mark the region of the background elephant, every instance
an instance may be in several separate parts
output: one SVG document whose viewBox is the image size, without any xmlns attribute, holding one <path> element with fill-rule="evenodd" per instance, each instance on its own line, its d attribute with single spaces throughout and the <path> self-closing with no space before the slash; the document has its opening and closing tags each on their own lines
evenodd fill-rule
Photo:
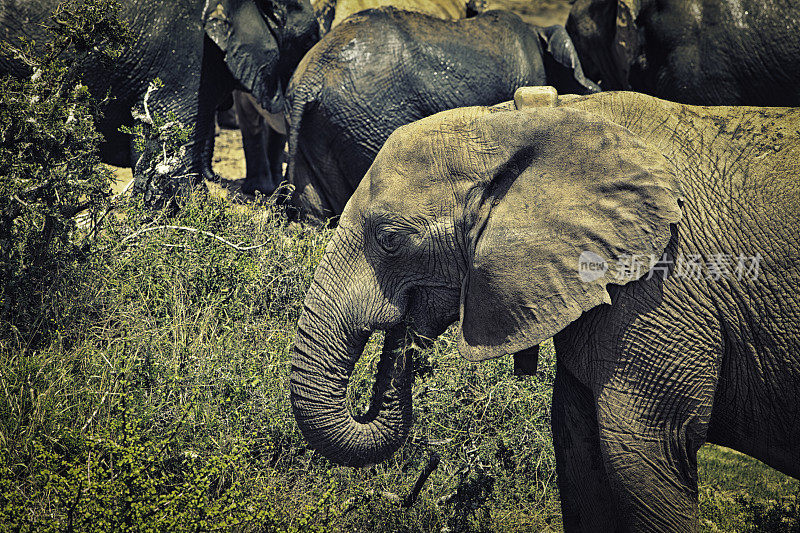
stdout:
<svg viewBox="0 0 800 533">
<path fill-rule="evenodd" d="M 800 106 L 800 1 L 790 0 L 785 2 L 753 0 L 688 0 L 576 0 L 566 24 L 588 77 L 599 82 L 604 90 L 634 90 L 678 102 L 707 105 Z"/>
<path fill-rule="evenodd" d="M 251 0 L 179 0 L 172 2 L 122 2 L 121 16 L 130 26 L 133 38 L 113 65 L 87 64 L 81 70 L 82 80 L 97 98 L 110 94 L 113 98 L 103 107 L 99 129 L 105 138 L 101 155 L 104 161 L 119 166 L 133 166 L 129 135 L 118 132 L 120 125 L 132 125 L 131 108 L 141 103 L 150 82 L 157 77 L 163 81 L 163 87 L 152 94 L 148 103 L 151 112 L 165 116 L 171 111 L 181 123 L 194 127 L 191 138 L 186 148 L 186 165 L 196 183 L 202 174 L 208 178 L 213 176 L 210 157 L 213 150 L 214 111 L 232 88 L 238 87 L 252 93 L 264 108 L 274 111 L 282 110 L 284 89 L 294 68 L 304 54 L 318 39 L 318 28 L 308 0 L 266 0 L 257 3 Z M 43 26 L 59 2 L 53 0 L 22 2 L 4 2 L 0 14 L 0 35 L 4 41 L 18 46 L 21 38 L 44 41 L 47 37 Z M 0 57 L 0 73 L 27 74 L 25 67 L 8 58 Z"/>
<path fill-rule="evenodd" d="M 239 125 L 241 132 L 246 165 L 246 178 L 242 188 L 243 193 L 253 194 L 256 190 L 270 195 L 278 186 L 282 176 L 282 155 L 286 140 L 285 119 L 282 113 L 271 117 L 246 93 L 235 90 L 233 96 L 237 113 L 241 117 Z M 311 2 L 319 22 L 321 35 L 324 35 L 350 15 L 368 9 L 384 6 L 392 6 L 400 9 L 424 13 L 444 19 L 453 20 L 476 14 L 481 2 L 454 0 L 321 0 Z"/>
<path fill-rule="evenodd" d="M 246 168 L 246 178 L 240 190 L 247 194 L 254 194 L 257 190 L 263 194 L 272 194 L 280 183 L 283 173 L 282 167 L 284 150 L 286 143 L 286 134 L 285 117 L 283 111 L 276 113 L 269 113 L 260 106 L 252 94 L 237 90 L 233 91 L 233 101 L 241 136 Z"/>
<path fill-rule="evenodd" d="M 306 56 L 293 76 L 287 94 L 287 110 L 289 121 L 289 159 L 286 180 L 296 188 L 291 202 L 303 217 L 320 220 L 339 214 L 390 133 L 400 126 L 443 110 L 469 105 L 492 104 L 511 98 L 516 87 L 551 83 L 564 92 L 590 93 L 598 89 L 593 83 L 585 79 L 573 47 L 563 27 L 540 28 L 527 25 L 516 14 L 500 11 L 490 11 L 469 19 L 447 21 L 416 13 L 383 8 L 355 14 L 324 37 Z"/>
<path fill-rule="evenodd" d="M 416 0 L 318 0 L 311 3 L 317 13 L 323 35 L 339 24 L 345 19 L 351 15 L 364 10 L 391 6 L 399 9 L 427 14 L 436 17 L 447 20 L 456 20 L 475 15 L 484 10 L 486 2 L 481 0 Z"/>
<path fill-rule="evenodd" d="M 419 339 L 434 338 L 456 321 L 460 354 L 473 362 L 515 353 L 536 357 L 535 346 L 552 335 L 557 355 L 552 424 L 565 529 L 608 531 L 698 530 L 696 450 L 705 442 L 715 442 L 751 455 L 789 475 L 800 478 L 800 300 L 796 290 L 800 277 L 799 109 L 779 108 L 698 108 L 633 93 L 603 93 L 569 99 L 560 106 L 509 110 L 482 107 L 451 110 L 403 127 L 392 134 L 348 204 L 307 294 L 295 344 L 290 383 L 294 415 L 309 445 L 336 462 L 357 467 L 386 459 L 404 441 L 411 423 L 411 360 L 403 351 L 406 324 Z M 352 417 L 345 400 L 349 378 L 371 332 L 387 330 L 371 407 L 364 415 Z"/>
</svg>

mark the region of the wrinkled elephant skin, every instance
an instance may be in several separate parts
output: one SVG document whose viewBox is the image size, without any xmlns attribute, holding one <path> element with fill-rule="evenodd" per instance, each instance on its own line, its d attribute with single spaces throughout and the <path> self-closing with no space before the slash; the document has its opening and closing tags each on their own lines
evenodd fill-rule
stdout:
<svg viewBox="0 0 800 533">
<path fill-rule="evenodd" d="M 607 90 L 632 90 L 687 104 L 712 105 L 800 106 L 800 0 L 577 0 L 573 5 L 566 25 L 587 75 Z"/>
<path fill-rule="evenodd" d="M 560 105 L 516 109 L 476 107 L 447 111 L 405 126 L 391 135 L 346 207 L 307 296 L 298 331 L 290 383 L 294 414 L 310 445 L 338 462 L 359 466 L 387 459 L 408 431 L 408 379 L 396 379 L 383 370 L 375 387 L 391 400 L 372 408 L 372 422 L 352 418 L 344 402 L 349 378 L 369 333 L 377 329 L 395 330 L 406 324 L 420 336 L 434 337 L 456 321 L 460 354 L 473 362 L 527 351 L 553 336 L 557 361 L 552 424 L 565 529 L 572 531 L 696 531 L 699 527 L 696 453 L 704 442 L 718 443 L 749 454 L 793 477 L 800 473 L 800 321 L 800 179 L 800 110 L 785 108 L 693 107 L 638 94 L 613 92 L 559 99 Z M 395 339 L 383 359 L 383 369 L 400 360 Z"/>
</svg>

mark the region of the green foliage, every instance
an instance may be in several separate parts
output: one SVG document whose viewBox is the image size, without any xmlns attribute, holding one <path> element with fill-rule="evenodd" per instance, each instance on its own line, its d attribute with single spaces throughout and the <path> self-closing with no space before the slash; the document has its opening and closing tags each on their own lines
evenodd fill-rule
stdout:
<svg viewBox="0 0 800 533">
<path fill-rule="evenodd" d="M 800 483 L 779 473 L 755 459 L 727 449 L 707 444 L 699 454 L 699 465 L 701 502 L 700 507 L 702 531 L 725 531 L 748 532 L 765 531 L 790 533 L 800 531 L 800 509 L 798 499 L 800 495 Z"/>
<path fill-rule="evenodd" d="M 250 494 L 245 486 L 246 450 L 232 449 L 227 453 L 202 458 L 190 451 L 176 449 L 177 425 L 164 437 L 151 436 L 147 424 L 130 409 L 119 409 L 100 435 L 86 436 L 70 428 L 62 435 L 58 446 L 34 441 L 26 469 L 30 471 L 31 494 L 11 489 L 9 482 L 21 468 L 7 463 L 1 465 L 3 489 L 0 499 L 0 522 L 15 530 L 30 531 L 59 531 L 63 529 L 85 531 L 173 531 L 181 529 L 228 530 L 234 527 L 255 526 L 271 529 L 279 518 L 269 504 L 268 494 L 262 493 Z"/>
<path fill-rule="evenodd" d="M 130 36 L 130 30 L 120 15 L 121 4 L 114 0 L 65 0 L 57 8 L 53 15 L 55 37 L 50 49 L 62 54 L 72 48 L 69 58 L 70 61 L 85 59 L 88 54 L 94 60 L 105 58 L 113 59 L 119 55 Z"/>
<path fill-rule="evenodd" d="M 291 324 L 297 320 L 303 296 L 327 235 L 288 227 L 274 206 L 237 209 L 226 201 L 199 194 L 176 217 L 143 209 L 139 199 L 120 204 L 98 237 L 97 250 L 53 286 L 53 293 L 64 295 L 60 325 L 48 347 L 33 352 L 7 342 L 0 349 L 0 372 L 4 377 L 0 399 L 0 455 L 0 522 L 28 530 L 68 529 L 70 524 L 77 530 L 184 530 L 205 529 L 283 530 L 323 528 L 336 514 L 327 508 L 332 493 L 326 477 L 299 502 L 287 502 L 281 473 L 267 467 L 290 435 L 296 449 L 302 446 L 285 405 L 285 367 L 276 360 L 287 358 Z M 236 245 L 263 245 L 248 251 L 240 251 L 220 240 Z M 202 229 L 203 234 L 174 228 Z"/>
<path fill-rule="evenodd" d="M 199 176 L 190 172 L 185 147 L 189 140 L 193 130 L 192 126 L 186 126 L 179 122 L 171 110 L 166 117 L 150 113 L 149 102 L 152 94 L 163 88 L 163 83 L 157 78 L 150 83 L 140 108 L 133 111 L 136 123 L 133 128 L 122 127 L 120 130 L 131 135 L 135 146 L 141 155 L 134 170 L 135 180 L 133 191 L 136 195 L 141 197 L 148 208 L 157 210 L 167 207 L 174 209 L 179 207 L 177 202 L 189 195 L 200 180 Z"/>
<path fill-rule="evenodd" d="M 4 338 L 14 330 L 24 336 L 47 330 L 57 319 L 48 303 L 52 279 L 58 277 L 87 251 L 95 232 L 88 229 L 95 227 L 109 199 L 111 174 L 99 161 L 98 148 L 102 138 L 95 128 L 96 106 L 86 87 L 79 80 L 80 65 L 87 61 L 101 60 L 118 52 L 128 33 L 117 17 L 119 5 L 109 0 L 69 0 L 58 8 L 53 17 L 52 40 L 35 46 L 30 42 L 20 50 L 3 43 L 0 52 L 24 63 L 33 74 L 27 79 L 5 77 L 0 79 L 0 190 L 0 314 Z M 36 337 L 26 337 L 32 343 Z"/>
<path fill-rule="evenodd" d="M 387 463 L 357 470 L 335 466 L 306 447 L 293 419 L 287 393 L 292 345 L 303 299 L 332 232 L 289 225 L 271 201 L 239 206 L 201 191 L 186 196 L 180 210 L 152 211 L 145 197 L 119 201 L 111 211 L 107 205 L 109 175 L 98 163 L 91 102 L 82 85 L 70 81 L 72 68 L 53 60 L 28 81 L 2 80 L 0 111 L 0 231 L 4 328 L 0 337 L 0 529 L 26 531 L 531 531 L 562 529 L 549 422 L 555 359 L 552 344 L 542 345 L 538 374 L 520 379 L 513 376 L 510 358 L 471 364 L 459 357 L 452 331 L 442 336 L 414 362 L 422 369 L 413 388 L 415 425 L 405 445 Z M 705 448 L 701 461 L 701 514 L 705 531 L 797 530 L 796 483 L 722 459 Z M 55 50 L 73 49 L 97 55 L 119 43 L 111 37 L 98 50 L 87 44 L 118 28 L 101 0 L 72 1 L 55 16 L 60 26 Z M 178 160 L 188 131 L 170 117 L 152 117 L 137 131 L 156 177 Z M 376 333 L 358 364 L 347 396 L 356 410 L 368 405 L 382 338 Z M 434 456 L 440 460 L 412 507 L 401 504 Z M 740 486 L 755 479 L 768 479 L 769 490 L 748 495 Z M 87 212 L 87 225 L 76 220 L 79 207 Z"/>
<path fill-rule="evenodd" d="M 70 515 L 76 530 L 102 523 L 102 509 L 112 509 L 116 521 L 105 530 L 124 528 L 126 515 L 137 528 L 192 530 L 205 519 L 206 529 L 356 531 L 538 531 L 562 528 L 549 423 L 554 364 L 552 344 L 542 346 L 538 375 L 516 379 L 510 358 L 471 364 L 457 354 L 454 337 L 448 333 L 422 354 L 433 370 L 414 384 L 415 424 L 407 442 L 387 463 L 357 470 L 335 466 L 306 447 L 293 419 L 287 393 L 292 342 L 303 299 L 331 232 L 289 226 L 273 204 L 237 205 L 204 193 L 196 193 L 177 214 L 153 213 L 130 200 L 110 216 L 93 254 L 52 289 L 62 296 L 60 325 L 50 344 L 34 352 L 9 345 L 0 348 L 0 443 L 3 465 L 0 481 L 0 511 L 24 528 L 67 529 Z M 715 486 L 701 485 L 703 519 L 726 531 L 746 530 L 740 524 L 774 524 L 776 510 L 793 503 L 794 486 L 777 485 L 753 499 L 753 506 L 744 508 L 726 488 L 732 483 L 702 471 Z M 375 335 L 358 365 L 348 394 L 355 408 L 367 406 L 382 336 Z M 400 505 L 434 452 L 442 459 L 411 508 Z M 752 478 L 753 472 L 732 462 L 720 470 Z M 79 515 L 96 518 L 78 524 Z"/>
</svg>

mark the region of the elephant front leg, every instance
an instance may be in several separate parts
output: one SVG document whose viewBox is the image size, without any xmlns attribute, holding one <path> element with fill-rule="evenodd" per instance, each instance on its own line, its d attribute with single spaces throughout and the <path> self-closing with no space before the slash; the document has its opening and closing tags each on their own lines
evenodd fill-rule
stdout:
<svg viewBox="0 0 800 533">
<path fill-rule="evenodd" d="M 270 163 L 268 159 L 268 127 L 263 123 L 254 129 L 247 129 L 243 126 L 241 127 L 242 141 L 246 167 L 246 178 L 241 189 L 245 194 L 253 194 L 257 191 L 267 194 L 271 194 L 275 188 L 271 174 Z"/>
<path fill-rule="evenodd" d="M 592 392 L 580 383 L 560 362 L 557 366 L 553 395 L 552 414 L 552 427 L 557 469 L 558 483 L 565 531 L 584 531 L 611 532 L 619 530 L 615 514 L 609 511 L 613 509 L 602 456 L 597 421 L 596 406 Z"/>
<path fill-rule="evenodd" d="M 614 502 L 613 508 L 618 512 L 623 531 L 678 532 L 699 531 L 698 496 L 696 466 L 696 447 L 683 441 L 683 435 L 637 433 L 633 434 L 619 433 L 616 427 L 601 429 L 602 457 L 607 470 Z"/>
<path fill-rule="evenodd" d="M 676 373 L 650 382 L 637 381 L 634 387 L 629 379 L 625 385 L 617 382 L 603 390 L 598 399 L 598 419 L 600 447 L 614 507 L 624 531 L 681 532 L 699 530 L 697 452 L 705 441 L 713 402 L 714 376 L 699 372 L 694 375 Z M 661 393 L 656 392 L 654 383 L 661 383 Z"/>
<path fill-rule="evenodd" d="M 268 135 L 267 151 L 271 178 L 271 186 L 273 191 L 277 189 L 283 179 L 283 166 L 285 159 L 284 151 L 286 146 L 287 136 L 276 131 L 270 128 Z"/>
</svg>

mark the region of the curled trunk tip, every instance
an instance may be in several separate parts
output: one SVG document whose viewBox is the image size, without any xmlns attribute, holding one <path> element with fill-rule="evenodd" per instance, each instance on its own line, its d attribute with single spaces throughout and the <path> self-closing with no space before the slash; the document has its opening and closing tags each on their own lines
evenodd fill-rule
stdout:
<svg viewBox="0 0 800 533">
<path fill-rule="evenodd" d="M 290 380 L 291 400 L 294 414 L 301 431 L 311 447 L 333 461 L 346 466 L 359 467 L 382 462 L 392 455 L 405 441 L 412 423 L 412 409 L 411 388 L 413 382 L 412 355 L 406 344 L 406 330 L 404 326 L 397 326 L 387 331 L 376 376 L 370 408 L 362 415 L 354 417 L 347 406 L 347 386 L 355 364 L 363 349 L 366 339 L 359 339 L 354 350 L 341 350 L 345 353 L 316 353 L 323 344 L 313 337 L 318 328 L 299 327 Z M 345 341 L 342 346 L 351 344 Z"/>
</svg>

